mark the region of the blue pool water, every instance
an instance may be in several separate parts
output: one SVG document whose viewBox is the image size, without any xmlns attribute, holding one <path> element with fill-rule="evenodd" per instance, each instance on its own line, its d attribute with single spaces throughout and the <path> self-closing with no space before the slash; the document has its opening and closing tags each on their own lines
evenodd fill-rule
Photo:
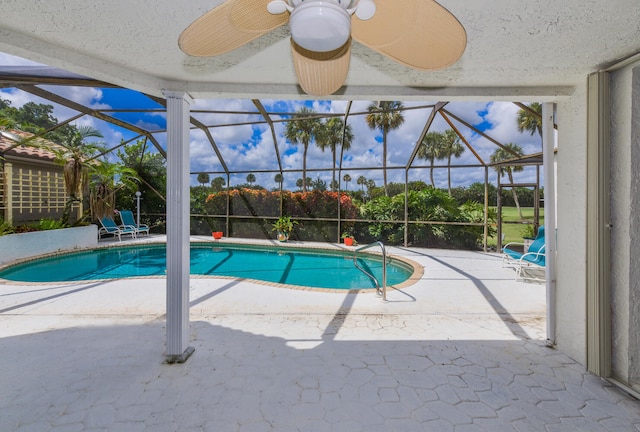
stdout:
<svg viewBox="0 0 640 432">
<path fill-rule="evenodd" d="M 201 243 L 191 245 L 191 275 L 226 276 L 310 287 L 342 289 L 353 289 L 374 288 L 373 281 L 353 266 L 353 254 L 347 252 L 301 249 Z M 9 267 L 0 271 L 0 278 L 14 281 L 39 282 L 73 281 L 153 276 L 164 276 L 166 271 L 166 245 L 146 245 L 142 246 L 105 248 L 44 258 Z M 387 285 L 394 285 L 403 282 L 409 278 L 413 270 L 408 264 L 392 259 L 387 265 Z M 358 262 L 381 282 L 382 262 L 378 256 L 360 255 Z"/>
</svg>

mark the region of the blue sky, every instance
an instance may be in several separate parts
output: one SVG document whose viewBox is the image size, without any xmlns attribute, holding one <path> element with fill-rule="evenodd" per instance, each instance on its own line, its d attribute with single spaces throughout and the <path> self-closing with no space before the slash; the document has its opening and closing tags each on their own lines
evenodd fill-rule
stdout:
<svg viewBox="0 0 640 432">
<path fill-rule="evenodd" d="M 272 135 L 267 124 L 245 124 L 237 126 L 212 127 L 210 131 L 231 171 L 272 170 L 278 169 Z M 445 108 L 502 143 L 512 142 L 521 146 L 527 154 L 542 151 L 540 136 L 518 133 L 516 126 L 516 114 L 519 108 L 511 102 L 452 102 Z M 347 187 L 352 190 L 357 187 L 355 179 L 362 175 L 382 186 L 382 171 L 360 170 L 356 168 L 382 167 L 382 141 L 380 132 L 368 128 L 363 115 L 351 114 L 349 120 L 354 136 L 351 148 L 342 159 L 343 175 L 348 173 L 353 180 Z M 47 90 L 96 109 L 162 108 L 145 96 L 131 90 L 82 87 L 46 86 Z M 253 102 L 243 99 L 195 100 L 191 115 L 209 127 L 229 123 L 244 123 L 262 120 Z M 431 110 L 423 108 L 404 111 L 405 123 L 388 135 L 387 167 L 405 167 Z M 191 134 L 191 172 L 222 171 L 222 166 L 202 130 L 193 130 Z M 261 100 L 267 111 L 281 113 L 294 112 L 305 105 L 321 113 L 344 113 L 347 101 Z M 276 121 L 287 117 L 274 114 L 275 130 L 283 169 L 302 169 L 302 147 L 288 143 L 284 137 L 285 123 Z M 77 112 L 41 99 L 19 89 L 0 89 L 0 98 L 11 101 L 13 106 L 18 107 L 29 101 L 54 105 L 54 115 L 60 121 L 76 116 Z M 79 125 L 90 125 L 100 130 L 104 136 L 103 141 L 110 147 L 135 137 L 134 133 L 85 115 L 73 123 Z M 107 113 L 113 116 L 152 131 L 162 130 L 167 126 L 164 112 L 142 114 L 138 113 Z M 331 173 L 311 171 L 331 167 L 331 155 L 310 144 L 307 160 L 308 177 L 331 181 Z M 494 144 L 454 120 L 454 124 L 479 155 L 487 162 L 496 147 Z M 461 168 L 452 170 L 453 185 L 465 185 L 484 180 L 484 170 L 480 168 Z M 20 58 L 0 53 L 0 65 L 29 65 L 34 63 Z M 257 183 L 269 188 L 276 186 L 274 179 L 275 173 L 255 173 Z M 408 179 L 429 182 L 429 169 L 410 169 Z M 478 164 L 472 151 L 466 150 L 461 157 L 452 163 L 461 165 Z M 436 169 L 434 173 L 436 186 L 447 188 L 447 169 Z M 516 174 L 516 182 L 531 182 L 535 180 L 535 169 L 527 168 L 524 172 Z M 388 181 L 404 182 L 404 169 L 388 169 Z M 371 100 L 353 101 L 350 113 L 365 112 Z M 450 127 L 442 117 L 437 116 L 431 130 L 444 131 Z M 285 187 L 294 188 L 295 182 L 302 173 L 285 173 Z M 197 110 L 250 111 L 252 114 L 220 113 L 198 113 Z M 231 185 L 245 183 L 248 172 L 231 177 Z M 416 107 L 435 103 L 435 101 L 403 102 L 405 107 Z M 165 148 L 165 133 L 153 133 L 159 143 Z M 495 183 L 497 175 L 491 170 L 489 180 Z M 416 160 L 413 165 L 426 165 L 426 161 Z M 192 174 L 192 183 L 196 184 L 197 174 Z M 220 174 L 210 174 L 212 179 Z"/>
</svg>

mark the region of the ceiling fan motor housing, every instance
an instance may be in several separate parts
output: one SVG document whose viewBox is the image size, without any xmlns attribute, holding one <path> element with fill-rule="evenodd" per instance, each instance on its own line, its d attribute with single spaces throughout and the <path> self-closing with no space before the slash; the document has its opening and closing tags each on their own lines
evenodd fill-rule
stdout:
<svg viewBox="0 0 640 432">
<path fill-rule="evenodd" d="M 344 8 L 346 8 L 345 9 L 354 7 L 358 2 L 358 0 L 327 0 L 338 4 Z M 308 3 L 313 2 L 319 0 L 288 0 L 289 4 L 294 8 L 299 5 L 306 2 Z"/>
<path fill-rule="evenodd" d="M 351 4 L 350 0 L 290 0 L 297 5 L 291 13 L 289 24 L 292 38 L 298 45 L 308 50 L 318 52 L 326 52 L 336 50 L 345 44 L 351 35 L 351 15 L 342 4 Z"/>
</svg>

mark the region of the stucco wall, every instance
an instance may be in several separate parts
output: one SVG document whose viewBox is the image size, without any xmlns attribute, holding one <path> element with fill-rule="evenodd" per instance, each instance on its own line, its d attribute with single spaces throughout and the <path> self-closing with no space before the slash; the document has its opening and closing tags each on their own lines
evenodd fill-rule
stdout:
<svg viewBox="0 0 640 432">
<path fill-rule="evenodd" d="M 586 104 L 586 78 L 584 84 L 576 87 L 575 91 L 571 98 L 559 101 L 557 107 L 558 140 L 557 171 L 557 266 L 556 299 L 557 303 L 556 324 L 556 340 L 558 349 L 582 364 L 586 364 L 586 236 Z"/>
<path fill-rule="evenodd" d="M 640 161 L 640 65 L 634 64 L 612 73 L 611 78 L 611 220 L 613 227 L 611 234 L 612 373 L 615 378 L 637 389 L 640 388 L 640 363 L 638 356 L 640 345 L 639 341 L 640 323 L 640 268 L 637 264 L 640 245 Z"/>
<path fill-rule="evenodd" d="M 611 222 L 613 226 L 611 233 L 611 273 L 612 307 L 616 312 L 612 314 L 612 367 L 614 376 L 626 382 L 628 375 L 628 332 L 624 330 L 629 327 L 628 313 L 622 313 L 628 300 L 629 284 L 630 223 L 629 217 L 631 166 L 631 146 L 625 144 L 630 142 L 630 128 L 624 126 L 629 124 L 631 109 L 631 93 L 627 90 L 631 88 L 632 72 L 629 67 L 611 74 L 611 146 L 610 157 L 611 162 L 610 191 Z"/>
<path fill-rule="evenodd" d="M 90 225 L 79 227 L 5 235 L 0 237 L 0 265 L 6 264 L 19 259 L 61 251 L 82 248 L 92 247 L 97 245 L 97 235 L 98 229 L 96 225 Z"/>
</svg>

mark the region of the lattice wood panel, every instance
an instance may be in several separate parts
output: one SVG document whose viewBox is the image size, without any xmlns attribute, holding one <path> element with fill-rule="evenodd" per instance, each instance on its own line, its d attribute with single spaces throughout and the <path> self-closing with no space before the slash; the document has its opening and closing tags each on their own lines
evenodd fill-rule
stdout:
<svg viewBox="0 0 640 432">
<path fill-rule="evenodd" d="M 62 173 L 58 170 L 52 170 L 48 167 L 41 167 L 34 165 L 13 163 L 11 204 L 14 222 L 32 220 L 49 217 L 57 218 L 62 214 L 67 200 Z"/>
</svg>

